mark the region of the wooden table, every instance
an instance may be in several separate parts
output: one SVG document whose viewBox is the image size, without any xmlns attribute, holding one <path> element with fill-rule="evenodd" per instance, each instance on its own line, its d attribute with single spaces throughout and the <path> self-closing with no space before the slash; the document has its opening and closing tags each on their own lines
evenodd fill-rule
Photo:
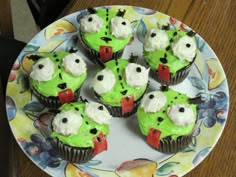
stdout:
<svg viewBox="0 0 236 177">
<path fill-rule="evenodd" d="M 199 33 L 208 43 L 212 48 L 218 57 L 223 67 L 227 77 L 230 91 L 230 109 L 225 129 L 220 139 L 212 151 L 202 163 L 186 175 L 186 177 L 231 177 L 236 176 L 236 138 L 234 117 L 236 114 L 236 96 L 236 82 L 234 81 L 236 77 L 236 73 L 235 69 L 236 65 L 236 14 L 235 10 L 236 8 L 236 0 L 165 0 L 108 0 L 98 1 L 86 0 L 74 1 L 68 6 L 63 14 L 67 14 L 91 7 L 107 5 L 130 5 L 144 7 L 165 13 L 181 21 Z M 19 172 L 17 172 L 17 176 L 24 177 L 46 177 L 48 176 L 28 159 L 23 152 L 17 146 L 18 152 L 12 157 L 19 160 Z M 10 168 L 12 164 L 10 160 Z"/>
</svg>

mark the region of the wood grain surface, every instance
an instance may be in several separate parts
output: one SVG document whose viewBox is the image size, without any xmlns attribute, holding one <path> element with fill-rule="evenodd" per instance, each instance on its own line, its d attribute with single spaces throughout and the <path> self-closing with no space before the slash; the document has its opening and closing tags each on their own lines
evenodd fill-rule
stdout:
<svg viewBox="0 0 236 177">
<path fill-rule="evenodd" d="M 144 7 L 162 12 L 179 20 L 189 26 L 203 37 L 212 48 L 218 57 L 223 67 L 227 77 L 230 93 L 230 108 L 226 125 L 222 135 L 220 139 L 210 154 L 206 158 L 206 159 L 190 172 L 184 176 L 189 177 L 232 177 L 236 176 L 236 123 L 235 119 L 236 113 L 236 106 L 235 108 L 236 98 L 235 96 L 236 92 L 236 28 L 236 0 L 144 0 L 96 0 L 79 0 L 77 1 L 73 1 L 66 9 L 64 13 L 66 15 L 90 7 L 94 7 L 108 5 L 130 5 Z M 20 171 L 18 176 L 23 177 L 47 177 L 48 175 L 34 165 L 19 149 L 17 158 L 20 158 Z"/>
<path fill-rule="evenodd" d="M 13 28 L 11 12 L 10 0 L 0 0 L 0 32 L 1 36 L 6 37 L 12 38 L 13 36 Z M 3 25 L 1 27 L 1 24 L 5 24 Z"/>
</svg>

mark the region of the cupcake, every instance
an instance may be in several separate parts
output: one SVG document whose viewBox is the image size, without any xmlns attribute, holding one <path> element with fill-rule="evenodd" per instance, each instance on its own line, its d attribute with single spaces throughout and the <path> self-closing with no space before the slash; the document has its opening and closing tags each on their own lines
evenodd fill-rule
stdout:
<svg viewBox="0 0 236 177">
<path fill-rule="evenodd" d="M 197 49 L 195 40 L 194 35 L 196 34 L 192 31 L 187 32 L 179 30 L 175 30 L 167 28 L 163 28 L 162 30 L 158 29 L 151 29 L 146 33 L 143 48 L 143 55 L 146 62 L 151 68 L 151 72 L 152 77 L 162 85 L 175 85 L 180 83 L 187 77 L 194 62 L 195 61 Z"/>
<path fill-rule="evenodd" d="M 195 98 L 197 99 L 190 98 L 186 95 L 170 89 L 162 91 L 159 90 L 150 92 L 145 94 L 141 101 L 140 105 L 137 111 L 138 122 L 141 132 L 146 138 L 147 143 L 154 148 L 159 151 L 165 153 L 174 153 L 179 151 L 187 147 L 192 140 L 192 133 L 194 129 L 197 119 L 197 102 L 201 98 Z"/>
<path fill-rule="evenodd" d="M 105 63 L 105 67 L 97 72 L 97 73 L 92 80 L 91 86 L 96 96 L 101 103 L 105 105 L 112 115 L 118 117 L 127 117 L 131 115 L 136 112 L 139 103 L 148 86 L 148 80 L 149 70 L 142 66 L 136 63 L 131 63 L 127 60 L 122 58 L 111 60 Z"/>
<path fill-rule="evenodd" d="M 89 14 L 84 16 L 79 20 L 80 26 L 80 35 L 82 43 L 87 50 L 91 55 L 93 57 L 89 57 L 93 62 L 103 66 L 103 63 L 111 59 L 119 58 L 122 56 L 125 46 L 127 46 L 133 38 L 132 30 L 130 22 L 124 18 L 125 10 L 114 11 L 114 10 L 107 8 L 102 8 L 96 9 L 90 8 L 88 10 Z"/>
<path fill-rule="evenodd" d="M 64 51 L 60 51 L 47 54 L 43 54 L 34 58 L 34 60 L 37 60 L 32 67 L 32 69 L 29 75 L 29 79 L 30 87 L 33 93 L 41 103 L 48 107 L 53 108 L 57 108 L 64 103 L 76 100 L 78 98 L 80 89 L 84 82 L 87 76 L 87 69 L 86 64 L 81 57 L 74 53 L 68 53 Z"/>
<path fill-rule="evenodd" d="M 65 103 L 58 109 L 58 113 L 52 118 L 51 125 L 51 136 L 53 141 L 52 145 L 61 157 L 65 160 L 75 163 L 84 163 L 88 161 L 100 153 L 107 150 L 108 147 L 106 137 L 109 132 L 109 124 L 111 116 L 105 106 L 99 103 L 93 102 L 88 103 L 82 102 L 73 102 L 69 103 Z"/>
</svg>

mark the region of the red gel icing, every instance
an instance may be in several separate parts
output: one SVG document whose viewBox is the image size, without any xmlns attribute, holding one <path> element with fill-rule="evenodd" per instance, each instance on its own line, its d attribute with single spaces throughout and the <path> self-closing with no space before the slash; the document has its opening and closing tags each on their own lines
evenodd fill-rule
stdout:
<svg viewBox="0 0 236 177">
<path fill-rule="evenodd" d="M 159 64 L 158 67 L 158 75 L 161 80 L 168 82 L 170 82 L 170 74 L 169 67 L 165 65 L 161 64 Z"/>
<path fill-rule="evenodd" d="M 134 96 L 132 95 L 125 97 L 121 99 L 122 113 L 123 116 L 124 114 L 132 111 L 134 107 Z"/>
<path fill-rule="evenodd" d="M 147 141 L 148 143 L 156 148 L 158 148 L 159 144 L 160 137 L 161 135 L 161 131 L 157 130 L 158 129 L 151 128 L 149 131 L 147 138 Z"/>
<path fill-rule="evenodd" d="M 72 90 L 70 89 L 66 89 L 68 90 L 65 90 L 58 92 L 58 96 L 61 103 L 64 103 L 69 102 L 74 100 L 74 95 Z"/>
<path fill-rule="evenodd" d="M 93 154 L 94 156 L 106 150 L 107 150 L 107 142 L 106 137 L 102 134 L 104 133 L 100 133 L 98 136 L 93 138 L 94 148 Z"/>
<path fill-rule="evenodd" d="M 100 46 L 100 51 L 99 49 L 100 55 L 100 59 L 104 62 L 112 58 L 112 47 L 108 46 Z"/>
</svg>

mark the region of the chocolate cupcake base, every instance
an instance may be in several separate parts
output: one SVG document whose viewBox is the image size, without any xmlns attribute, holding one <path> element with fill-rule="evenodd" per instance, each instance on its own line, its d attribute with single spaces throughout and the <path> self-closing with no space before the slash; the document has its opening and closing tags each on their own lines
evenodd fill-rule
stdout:
<svg viewBox="0 0 236 177">
<path fill-rule="evenodd" d="M 176 85 L 184 81 L 187 77 L 191 69 L 191 66 L 188 67 L 184 69 L 182 69 L 177 72 L 176 73 L 175 75 L 171 74 L 170 82 L 165 81 L 160 79 L 159 75 L 158 77 L 158 72 L 153 70 L 150 70 L 151 77 L 156 80 L 156 81 L 162 85 Z"/>
<path fill-rule="evenodd" d="M 77 163 L 82 164 L 80 163 L 85 163 L 90 160 L 94 157 L 93 154 L 93 148 L 90 147 L 86 148 L 80 148 L 72 147 L 68 145 L 61 143 L 57 138 L 56 140 L 56 144 L 55 142 L 54 147 L 55 149 L 62 158 L 63 159 L 73 163 Z"/>
<path fill-rule="evenodd" d="M 158 74 L 158 71 L 156 70 L 151 69 L 150 72 L 151 77 L 155 80 L 162 85 L 168 86 L 171 85 L 176 85 L 184 81 L 187 77 L 188 76 L 194 62 L 196 58 L 196 56 L 195 56 L 192 62 L 188 65 L 176 72 L 175 75 L 171 74 L 170 77 L 170 81 L 168 82 L 161 79 Z M 148 63 L 147 64 L 148 66 Z"/>
<path fill-rule="evenodd" d="M 160 152 L 168 154 L 175 153 L 180 151 L 186 148 L 192 141 L 192 135 L 187 135 L 185 136 L 181 136 L 179 137 L 175 140 L 171 139 L 171 137 L 167 137 L 163 139 L 160 140 L 158 148 L 154 148 Z"/>
<path fill-rule="evenodd" d="M 122 57 L 124 50 L 124 48 L 116 52 L 113 52 L 111 58 L 107 59 L 106 61 L 102 61 L 101 56 L 100 58 L 100 53 L 97 51 L 93 49 L 92 49 L 87 45 L 86 44 L 83 40 L 80 34 L 80 39 L 83 46 L 83 47 L 89 55 L 89 57 L 88 57 L 92 63 L 93 62 L 95 64 L 96 64 L 103 68 L 104 67 L 104 63 L 107 61 L 111 60 L 112 59 L 118 59 Z"/>
<path fill-rule="evenodd" d="M 55 108 L 55 109 L 61 106 L 62 104 L 59 99 L 59 97 L 54 96 L 50 96 L 48 97 L 44 96 L 36 91 L 32 86 L 31 89 L 34 95 L 35 95 L 39 102 L 46 106 L 50 108 Z M 75 91 L 74 96 L 74 101 L 78 99 L 80 95 L 80 89 L 79 89 Z"/>
<path fill-rule="evenodd" d="M 135 102 L 134 101 L 134 105 L 133 110 L 124 114 L 122 114 L 122 107 L 117 106 L 113 106 L 105 105 L 108 110 L 112 116 L 118 117 L 122 117 L 126 118 L 134 114 L 134 112 L 135 114 L 139 105 L 140 101 L 139 100 Z"/>
<path fill-rule="evenodd" d="M 91 61 L 96 64 L 97 64 L 102 67 L 104 67 L 104 64 L 106 61 L 104 63 L 100 58 L 100 54 L 96 51 L 89 48 L 87 48 L 87 49 L 92 57 L 91 56 Z M 108 61 L 112 59 L 116 59 L 121 58 L 122 55 L 124 50 L 120 50 L 120 51 L 113 53 L 111 58 L 107 60 Z"/>
<path fill-rule="evenodd" d="M 105 106 L 106 106 L 106 107 L 112 116 L 116 117 L 125 118 L 126 118 L 132 115 L 137 112 L 138 107 L 142 98 L 144 94 L 137 100 L 134 103 L 134 105 L 132 111 L 128 112 L 124 114 L 122 112 L 122 107 L 120 106 L 113 106 L 107 105 L 101 102 L 102 101 L 98 98 L 101 97 L 95 92 L 94 91 L 95 96 L 99 102 Z"/>
</svg>

